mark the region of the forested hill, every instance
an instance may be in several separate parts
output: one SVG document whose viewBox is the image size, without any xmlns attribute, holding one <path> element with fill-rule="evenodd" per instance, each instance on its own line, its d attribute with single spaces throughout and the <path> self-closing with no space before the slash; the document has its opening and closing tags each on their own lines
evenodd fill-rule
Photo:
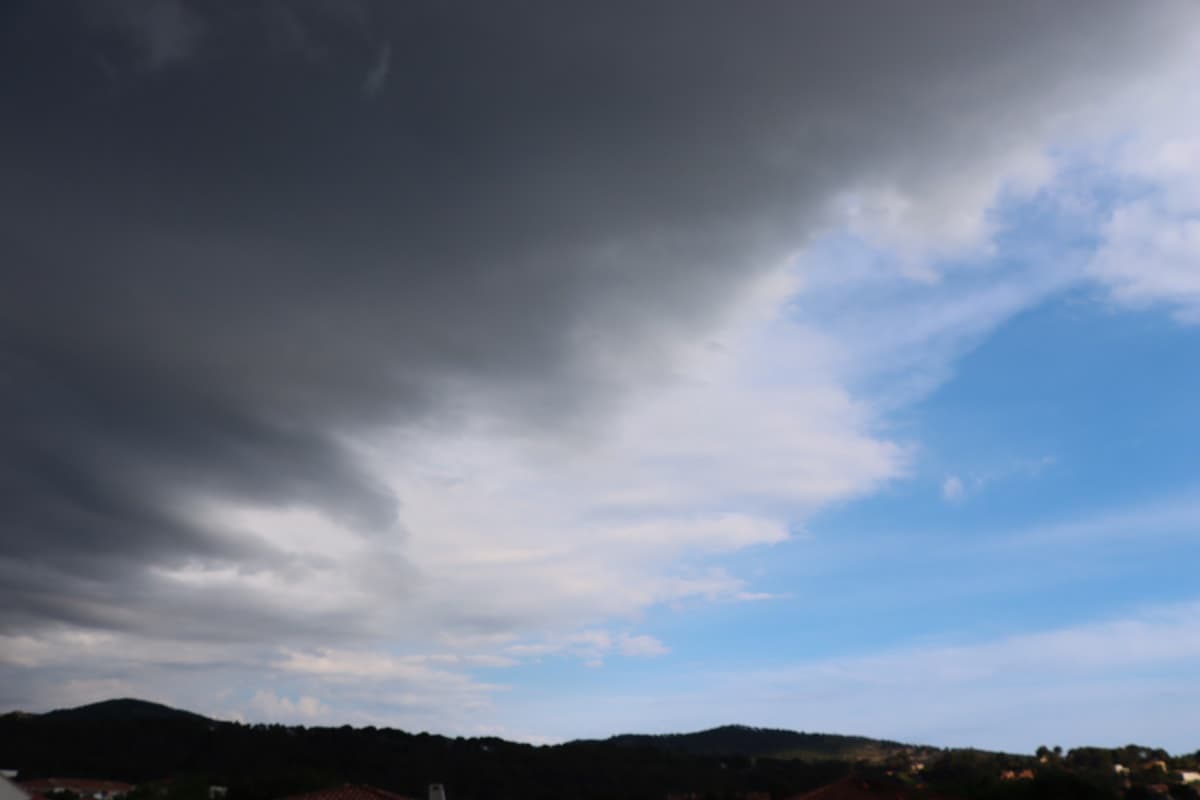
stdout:
<svg viewBox="0 0 1200 800">
<path fill-rule="evenodd" d="M 350 783 L 367 784 L 412 797 L 423 797 L 428 783 L 444 783 L 452 800 L 662 800 L 670 796 L 746 800 L 752 796 L 786 800 L 829 784 L 857 790 L 861 785 L 840 780 L 849 776 L 887 788 L 878 796 L 887 800 L 950 798 L 958 800 L 1200 800 L 1188 775 L 1200 769 L 1200 753 L 1172 756 L 1162 750 L 1134 745 L 1118 748 L 1040 748 L 1036 756 L 913 746 L 861 737 L 730 726 L 689 734 L 615 736 L 606 740 L 535 746 L 491 738 L 461 738 L 377 728 L 283 726 L 226 722 L 139 700 L 117 700 L 42 714 L 0 714 L 0 766 L 19 770 L 21 779 L 55 776 L 120 780 L 140 785 L 126 800 L 209 800 L 208 786 L 227 786 L 227 800 L 269 800 Z"/>
<path fill-rule="evenodd" d="M 18 769 L 22 778 L 89 777 L 128 781 L 144 787 L 133 800 L 207 800 L 207 785 L 227 786 L 229 800 L 268 800 L 346 783 L 367 784 L 413 797 L 422 797 L 429 783 L 444 783 L 455 800 L 608 800 L 615 798 L 659 800 L 672 794 L 738 798 L 754 792 L 784 799 L 848 775 L 852 764 L 841 760 L 754 759 L 733 753 L 711 756 L 635 742 L 583 741 L 540 747 L 492 738 L 461 738 L 380 728 L 282 726 L 228 722 L 128 698 L 42 714 L 14 713 L 0 716 L 0 755 L 4 767 Z"/>
<path fill-rule="evenodd" d="M 787 758 L 830 758 L 842 760 L 876 760 L 886 758 L 897 753 L 911 751 L 913 747 L 898 742 L 855 736 L 798 732 L 790 730 L 748 727 L 740 725 L 729 725 L 694 733 L 657 735 L 625 734 L 612 737 L 606 741 L 619 746 L 648 747 L 689 755 L 733 755 Z"/>
<path fill-rule="evenodd" d="M 63 722 L 84 722 L 142 720 L 181 720 L 208 723 L 213 721 L 195 713 L 148 701 L 128 698 L 123 698 L 98 702 L 73 708 L 55 710 L 39 716 L 44 720 Z"/>
</svg>

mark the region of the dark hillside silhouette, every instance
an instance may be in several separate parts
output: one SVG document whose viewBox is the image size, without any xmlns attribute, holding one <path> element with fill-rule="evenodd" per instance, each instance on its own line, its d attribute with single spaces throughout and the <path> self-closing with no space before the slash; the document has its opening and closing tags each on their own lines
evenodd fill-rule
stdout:
<svg viewBox="0 0 1200 800">
<path fill-rule="evenodd" d="M 688 734 L 614 736 L 607 740 L 536 746 L 491 738 L 459 738 L 381 728 L 250 725 L 222 721 L 152 703 L 125 699 L 40 714 L 12 713 L 0 716 L 0 749 L 5 765 L 18 768 L 22 778 L 101 778 L 139 784 L 126 800 L 209 800 L 208 786 L 228 787 L 228 800 L 271 800 L 354 783 L 420 799 L 430 783 L 445 783 L 449 800 L 665 800 L 670 797 L 698 800 L 769 798 L 783 800 L 809 794 L 808 800 L 1200 800 L 1195 789 L 1170 775 L 1200 767 L 1200 754 L 1172 757 L 1161 750 L 1134 745 L 1118 748 L 1041 749 L 1041 757 L 965 749 L 942 750 L 858 737 L 729 726 Z"/>
<path fill-rule="evenodd" d="M 73 708 L 55 710 L 39 716 L 44 720 L 89 722 L 106 721 L 125 721 L 141 719 L 174 720 L 185 720 L 208 723 L 213 721 L 196 713 L 170 707 L 162 704 L 137 699 L 123 698 L 98 702 Z"/>
<path fill-rule="evenodd" d="M 784 758 L 806 757 L 847 759 L 852 760 L 882 758 L 912 748 L 902 743 L 856 736 L 799 732 L 788 730 L 729 725 L 694 733 L 654 735 L 626 734 L 611 737 L 607 742 L 621 746 L 649 747 L 691 755 L 721 755 L 768 756 Z"/>
</svg>

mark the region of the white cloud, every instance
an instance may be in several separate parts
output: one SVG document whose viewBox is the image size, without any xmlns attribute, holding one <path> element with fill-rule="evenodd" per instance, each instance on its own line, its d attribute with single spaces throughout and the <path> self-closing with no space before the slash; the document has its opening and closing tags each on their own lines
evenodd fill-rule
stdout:
<svg viewBox="0 0 1200 800">
<path fill-rule="evenodd" d="M 957 503 L 963 501 L 970 495 L 976 495 L 998 482 L 1016 479 L 1032 480 L 1037 478 L 1055 463 L 1055 459 L 1049 455 L 1038 458 L 1015 459 L 996 465 L 990 465 L 978 471 L 973 471 L 968 478 L 958 474 L 947 474 L 941 484 L 941 495 L 947 503 Z"/>
<path fill-rule="evenodd" d="M 987 213 L 1001 192 L 1026 196 L 1052 180 L 1055 165 L 1043 149 L 1045 141 L 1034 138 L 993 154 L 993 158 L 976 160 L 968 168 L 932 179 L 914 180 L 909 174 L 892 182 L 874 182 L 841 193 L 835 202 L 836 213 L 844 228 L 874 245 L 892 255 L 901 274 L 922 282 L 936 282 L 946 263 L 964 257 L 973 259 L 993 251 L 994 222 Z"/>
<path fill-rule="evenodd" d="M 633 657 L 653 657 L 667 654 L 669 650 L 662 642 L 655 638 L 647 635 L 639 635 L 635 636 L 624 636 L 619 643 L 619 648 L 622 655 Z"/>
<path fill-rule="evenodd" d="M 760 596 L 714 560 L 729 553 L 785 542 L 793 525 L 826 504 L 857 496 L 904 473 L 905 449 L 879 435 L 870 409 L 852 399 L 823 365 L 831 354 L 822 338 L 779 314 L 796 289 L 794 266 L 787 262 L 747 293 L 723 326 L 704 341 L 679 343 L 674 373 L 646 386 L 609 421 L 576 438 L 558 431 L 544 439 L 508 429 L 476 408 L 466 433 L 408 429 L 355 444 L 375 473 L 401 496 L 403 530 L 364 535 L 309 509 L 253 508 L 205 497 L 192 500 L 196 518 L 289 556 L 275 565 L 252 570 L 197 563 L 157 571 L 160 579 L 177 591 L 245 593 L 256 607 L 275 607 L 354 620 L 348 634 L 365 642 L 399 639 L 418 652 L 434 652 L 439 644 L 462 656 L 513 656 L 512 646 L 533 646 L 597 628 L 615 618 L 632 619 L 651 606 Z M 401 661 L 363 658 L 356 669 L 397 669 Z M 464 644 L 484 630 L 504 644 L 480 649 Z M 588 644 L 598 655 L 626 648 L 615 641 Z"/>
<path fill-rule="evenodd" d="M 948 502 L 958 502 L 964 499 L 966 491 L 964 484 L 961 478 L 956 475 L 950 475 L 944 479 L 941 490 L 943 498 Z"/>
<path fill-rule="evenodd" d="M 601 666 L 604 658 L 614 652 L 627 657 L 653 657 L 668 654 L 669 648 L 655 637 L 648 635 L 623 633 L 615 636 L 608 631 L 592 629 L 559 636 L 548 637 L 538 642 L 509 645 L 505 651 L 517 658 L 540 658 L 546 656 L 567 655 L 581 660 L 590 666 Z"/>
<path fill-rule="evenodd" d="M 476 681 L 467 672 L 474 667 L 499 668 L 513 667 L 519 663 L 515 658 L 493 654 L 468 654 L 441 653 L 400 656 L 376 651 L 319 649 L 314 651 L 285 650 L 274 666 L 284 672 L 314 677 L 330 683 L 348 683 L 373 682 L 405 687 L 411 691 L 419 691 L 429 694 L 482 694 L 503 688 L 495 684 Z"/>
<path fill-rule="evenodd" d="M 669 519 L 662 521 L 646 521 L 611 529 L 605 532 L 615 545 L 629 543 L 648 548 L 660 547 L 672 551 L 694 549 L 712 552 L 729 552 L 757 545 L 781 543 L 789 538 L 786 527 L 779 521 L 754 517 L 742 514 L 718 514 L 694 519 Z"/>
<path fill-rule="evenodd" d="M 510 666 L 518 663 L 516 658 L 495 655 L 465 656 L 449 653 L 414 655 L 395 655 L 376 651 L 319 649 L 314 651 L 285 651 L 274 666 L 284 674 L 316 682 L 340 708 L 350 707 L 373 709 L 361 720 L 373 724 L 431 724 L 437 719 L 444 725 L 465 726 L 472 713 L 487 711 L 493 694 L 507 690 L 505 685 L 477 680 L 471 674 L 472 668 Z"/>
<path fill-rule="evenodd" d="M 304 695 L 293 700 L 285 696 L 281 697 L 272 691 L 266 690 L 258 690 L 250 701 L 247 711 L 254 714 L 257 718 L 272 722 L 285 721 L 289 722 L 310 721 L 328 715 L 330 709 L 316 697 Z"/>
<path fill-rule="evenodd" d="M 1114 302 L 1137 309 L 1161 305 L 1172 310 L 1180 321 L 1200 324 L 1200 112 L 1200 91 L 1197 87 L 1195 62 L 1187 62 L 1146 89 L 1131 111 L 1139 123 L 1117 144 L 1101 154 L 1114 175 L 1134 185 L 1119 202 L 1101 232 L 1101 244 L 1090 267 L 1089 275 L 1107 287 Z"/>
<path fill-rule="evenodd" d="M 1160 303 L 1174 309 L 1177 318 L 1188 323 L 1200 323 L 1200 204 L 1191 209 L 1172 211 L 1155 202 L 1141 201 L 1118 208 L 1103 231 L 1105 243 L 1092 264 L 1092 274 L 1107 285 L 1114 300 L 1125 305 L 1144 308 Z M 1200 180 L 1200 167 L 1190 174 L 1193 180 Z"/>
<path fill-rule="evenodd" d="M 430 604 L 470 616 L 474 602 L 485 603 L 488 616 L 512 620 L 519 635 L 635 615 L 649 606 L 746 592 L 743 580 L 705 562 L 716 555 L 785 542 L 790 526 L 826 503 L 859 495 L 903 473 L 904 449 L 874 434 L 872 416 L 821 370 L 804 371 L 804 362 L 819 363 L 821 344 L 799 326 L 775 321 L 770 310 L 766 320 L 740 317 L 710 339 L 720 347 L 690 346 L 681 352 L 675 377 L 647 390 L 594 436 L 584 440 L 540 441 L 490 428 L 458 439 L 426 438 L 409 433 L 393 445 L 402 461 L 377 450 L 380 468 L 404 500 L 402 517 L 411 538 L 405 551 L 422 570 Z M 767 308 L 779 308 L 793 287 L 777 280 Z"/>
<path fill-rule="evenodd" d="M 442 679 L 455 677 L 443 671 L 429 667 L 430 663 L 437 663 L 438 658 L 427 656 L 393 656 L 382 653 L 367 651 L 343 651 L 322 649 L 314 652 L 285 651 L 283 660 L 275 664 L 279 669 L 324 677 L 351 680 L 404 680 L 437 678 Z"/>
<path fill-rule="evenodd" d="M 790 595 L 781 593 L 755 592 L 743 591 L 735 594 L 733 599 L 743 602 L 756 602 L 789 598 Z"/>
<path fill-rule="evenodd" d="M 218 643 L 183 640 L 164 642 L 161 638 L 130 633 L 97 631 L 89 628 L 60 627 L 35 634 L 0 635 L 0 663 L 35 669 L 66 666 L 83 661 L 109 669 L 117 669 L 144 663 L 189 666 L 235 661 L 246 650 L 232 643 Z"/>
</svg>

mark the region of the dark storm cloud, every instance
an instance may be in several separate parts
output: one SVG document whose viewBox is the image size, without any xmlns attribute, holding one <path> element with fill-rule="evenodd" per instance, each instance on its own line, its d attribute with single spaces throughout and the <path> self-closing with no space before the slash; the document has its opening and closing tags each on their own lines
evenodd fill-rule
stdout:
<svg viewBox="0 0 1200 800">
<path fill-rule="evenodd" d="M 1 170 L 0 270 L 0 540 L 4 598 L 0 623 L 17 629 L 46 619 L 136 630 L 159 611 L 202 629 L 232 601 L 157 595 L 149 565 L 281 563 L 291 556 L 181 512 L 180 497 L 193 492 L 272 506 L 312 506 L 369 535 L 398 536 L 397 500 L 344 448 L 342 436 L 424 419 L 446 424 L 476 404 L 520 424 L 572 424 L 619 398 L 620 379 L 602 370 L 597 354 L 620 351 L 653 372 L 658 342 L 701 331 L 751 273 L 799 242 L 825 211 L 830 193 L 863 178 L 919 183 L 927 166 L 984 156 L 1016 135 L 1009 120 L 1048 115 L 1062 93 L 1085 92 L 1092 74 L 1143 56 L 1170 18 L 1123 3 L 755 3 L 231 3 L 166 0 L 140 3 L 16 2 L 0 14 Z M 225 626 L 262 630 L 278 610 L 247 611 Z"/>
</svg>

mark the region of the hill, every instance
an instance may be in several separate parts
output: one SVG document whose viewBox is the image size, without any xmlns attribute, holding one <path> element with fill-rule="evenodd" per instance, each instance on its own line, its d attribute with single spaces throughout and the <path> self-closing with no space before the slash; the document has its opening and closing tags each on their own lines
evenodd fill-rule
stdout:
<svg viewBox="0 0 1200 800">
<path fill-rule="evenodd" d="M 195 713 L 145 701 L 122 699 L 41 714 L 0 714 L 0 751 L 7 767 L 19 768 L 22 779 L 53 777 L 104 778 L 142 785 L 125 800 L 208 800 L 208 785 L 228 787 L 227 800 L 270 800 L 348 783 L 365 784 L 419 798 L 429 783 L 445 783 L 453 800 L 661 800 L 671 796 L 693 800 L 785 800 L 809 793 L 808 800 L 1200 800 L 1194 785 L 1187 785 L 1182 772 L 1200 770 L 1200 753 L 1176 756 L 1148 747 L 1049 749 L 1030 755 L 913 746 L 887 740 L 732 725 L 688 734 L 626 735 L 540 747 L 492 738 L 451 737 L 383 728 L 310 727 L 219 722 Z"/>
<path fill-rule="evenodd" d="M 722 744 L 702 733 L 692 750 L 654 746 L 659 737 L 649 737 L 646 747 L 637 741 L 579 741 L 540 747 L 492 738 L 450 737 L 383 728 L 309 727 L 222 722 L 157 704 L 125 699 L 34 715 L 0 715 L 0 750 L 7 765 L 20 769 L 22 779 L 45 777 L 88 777 L 120 780 L 148 787 L 135 800 L 206 800 L 207 785 L 227 786 L 229 800 L 269 800 L 347 783 L 365 784 L 419 798 L 431 782 L 451 786 L 453 800 L 612 800 L 661 800 L 669 795 L 740 798 L 751 792 L 785 799 L 847 775 L 851 765 L 846 761 L 751 758 L 734 753 L 709 756 L 699 752 Z M 687 745 L 692 740 L 685 736 L 670 743 Z"/>
<path fill-rule="evenodd" d="M 898 742 L 855 736 L 800 732 L 782 729 L 757 728 L 739 725 L 728 725 L 694 733 L 657 735 L 625 734 L 612 737 L 606 741 L 611 744 L 626 747 L 649 747 L 685 755 L 736 755 L 750 757 L 856 760 L 877 761 L 902 753 L 910 752 L 918 748 Z"/>
<path fill-rule="evenodd" d="M 215 722 L 206 717 L 189 711 L 177 709 L 162 704 L 131 698 L 123 698 L 103 701 L 72 708 L 55 710 L 38 716 L 43 720 L 59 722 L 106 722 L 144 720 L 162 720 L 185 721 L 200 723 L 210 723 Z"/>
</svg>

